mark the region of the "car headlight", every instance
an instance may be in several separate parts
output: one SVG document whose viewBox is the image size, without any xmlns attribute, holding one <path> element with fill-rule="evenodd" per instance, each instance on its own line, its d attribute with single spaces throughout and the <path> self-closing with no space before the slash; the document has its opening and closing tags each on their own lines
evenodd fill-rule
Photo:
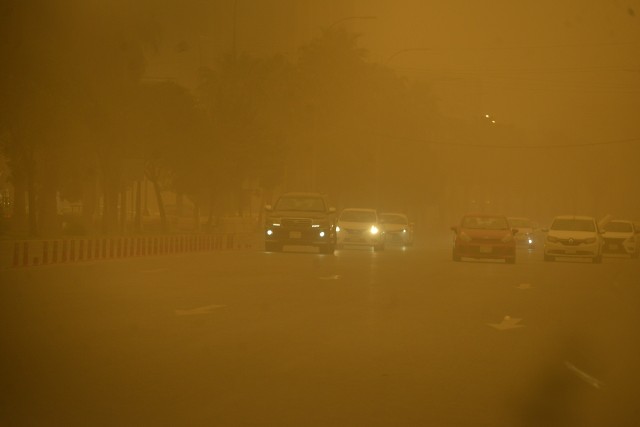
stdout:
<svg viewBox="0 0 640 427">
<path fill-rule="evenodd" d="M 469 242 L 473 239 L 465 233 L 463 232 L 462 231 L 459 235 L 460 239 L 466 242 Z"/>
<path fill-rule="evenodd" d="M 370 229 L 370 233 L 374 235 L 375 235 L 379 233 L 379 229 L 374 225 L 372 225 Z"/>
<path fill-rule="evenodd" d="M 340 232 L 341 230 L 340 226 L 336 226 L 336 232 Z"/>
<path fill-rule="evenodd" d="M 403 233 L 407 233 L 407 230 L 405 229 L 402 230 Z"/>
<path fill-rule="evenodd" d="M 508 243 L 513 241 L 514 239 L 513 235 L 514 234 L 510 233 L 506 235 L 500 240 L 504 243 Z"/>
<path fill-rule="evenodd" d="M 556 237 L 551 235 L 547 235 L 547 241 L 552 242 L 550 243 L 555 243 L 559 241 L 560 240 Z"/>
<path fill-rule="evenodd" d="M 598 240 L 595 237 L 593 238 L 589 238 L 585 239 L 585 243 L 588 244 L 592 244 L 596 242 Z"/>
</svg>

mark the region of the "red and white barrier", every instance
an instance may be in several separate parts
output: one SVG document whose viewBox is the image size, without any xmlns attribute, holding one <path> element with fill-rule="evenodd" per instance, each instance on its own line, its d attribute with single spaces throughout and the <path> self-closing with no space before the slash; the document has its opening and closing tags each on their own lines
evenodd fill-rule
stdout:
<svg viewBox="0 0 640 427">
<path fill-rule="evenodd" d="M 18 268 L 44 265 L 61 264 L 150 256 L 161 256 L 187 253 L 252 249 L 258 246 L 259 240 L 257 234 L 245 233 L 228 233 L 226 234 L 192 235 L 127 236 L 74 238 L 10 241 L 1 242 L 6 245 L 0 249 L 0 268 L 7 267 Z"/>
</svg>

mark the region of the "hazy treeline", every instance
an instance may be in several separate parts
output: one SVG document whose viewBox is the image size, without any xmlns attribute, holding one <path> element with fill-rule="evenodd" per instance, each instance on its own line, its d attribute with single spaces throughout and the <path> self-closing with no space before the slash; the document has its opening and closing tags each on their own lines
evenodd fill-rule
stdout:
<svg viewBox="0 0 640 427">
<path fill-rule="evenodd" d="M 257 188 L 267 200 L 277 190 L 319 190 L 331 194 L 337 203 L 353 202 L 371 205 L 384 202 L 405 207 L 416 188 L 422 193 L 430 191 L 425 185 L 435 166 L 426 147 L 387 139 L 400 128 L 403 134 L 418 134 L 428 127 L 435 110 L 428 88 L 412 87 L 386 67 L 368 60 L 365 52 L 358 47 L 357 36 L 341 29 L 328 30 L 301 47 L 296 58 L 277 56 L 259 58 L 233 52 L 222 56 L 214 67 L 202 68 L 198 90 L 191 91 L 170 80 L 161 81 L 145 79 L 145 57 L 158 48 L 160 30 L 142 1 L 136 8 L 127 2 L 113 2 L 104 10 L 94 2 L 13 1 L 4 6 L 0 18 L 0 55 L 4 58 L 0 73 L 0 141 L 15 192 L 12 222 L 27 225 L 30 235 L 53 235 L 61 232 L 56 197 L 81 203 L 86 229 L 104 233 L 118 232 L 127 210 L 126 188 L 140 194 L 140 181 L 144 173 L 157 197 L 163 229 L 169 231 L 161 192 L 169 190 L 189 198 L 199 214 L 210 218 L 224 200 L 238 200 L 234 212 L 242 211 L 242 189 Z M 91 228 L 99 217 L 100 228 Z M 135 211 L 140 215 L 139 197 Z"/>
</svg>

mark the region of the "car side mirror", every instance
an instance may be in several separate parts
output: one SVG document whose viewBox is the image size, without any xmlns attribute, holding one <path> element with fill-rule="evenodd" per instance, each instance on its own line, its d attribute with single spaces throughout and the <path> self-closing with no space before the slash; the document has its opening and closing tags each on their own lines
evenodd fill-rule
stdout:
<svg viewBox="0 0 640 427">
<path fill-rule="evenodd" d="M 520 231 L 517 229 L 512 229 L 512 234 L 515 235 Z"/>
<path fill-rule="evenodd" d="M 458 228 L 457 226 L 453 226 L 450 228 L 453 232 L 457 233 L 458 232 Z"/>
<path fill-rule="evenodd" d="M 265 211 L 270 212 L 273 210 L 272 205 L 267 204 L 266 206 L 265 204 Z"/>
<path fill-rule="evenodd" d="M 546 233 L 550 230 L 547 228 L 541 228 L 541 231 L 545 233 Z"/>
<path fill-rule="evenodd" d="M 328 211 L 330 212 L 328 213 L 334 213 L 336 212 L 336 208 L 334 207 L 330 207 Z"/>
</svg>

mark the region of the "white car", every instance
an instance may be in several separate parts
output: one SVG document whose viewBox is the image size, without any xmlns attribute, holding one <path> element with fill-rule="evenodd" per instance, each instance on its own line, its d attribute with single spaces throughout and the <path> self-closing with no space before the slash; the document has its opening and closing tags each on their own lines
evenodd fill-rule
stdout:
<svg viewBox="0 0 640 427">
<path fill-rule="evenodd" d="M 533 221 L 528 218 L 518 217 L 508 217 L 509 226 L 513 229 L 518 230 L 514 237 L 518 246 L 530 248 L 534 248 L 538 240 L 538 237 L 536 233 L 538 226 Z"/>
<path fill-rule="evenodd" d="M 405 214 L 399 213 L 380 213 L 380 219 L 385 235 L 385 243 L 397 243 L 408 246 L 413 245 L 413 224 L 409 222 L 408 218 Z"/>
<path fill-rule="evenodd" d="M 604 243 L 604 254 L 611 254 L 628 255 L 636 259 L 640 254 L 640 242 L 638 242 L 640 229 L 637 229 L 632 221 L 624 220 L 613 220 L 605 223 L 602 227 L 604 231 L 603 235 Z"/>
<path fill-rule="evenodd" d="M 554 261 L 559 257 L 584 258 L 591 258 L 595 264 L 602 262 L 602 252 L 604 241 L 595 218 L 587 216 L 556 216 L 547 232 L 544 247 L 544 261 Z"/>
<path fill-rule="evenodd" d="M 376 209 L 365 209 L 349 208 L 342 211 L 338 219 L 336 228 L 337 234 L 337 247 L 341 248 L 347 245 L 366 246 L 372 246 L 376 252 L 384 249 L 384 232 L 380 223 Z"/>
</svg>

